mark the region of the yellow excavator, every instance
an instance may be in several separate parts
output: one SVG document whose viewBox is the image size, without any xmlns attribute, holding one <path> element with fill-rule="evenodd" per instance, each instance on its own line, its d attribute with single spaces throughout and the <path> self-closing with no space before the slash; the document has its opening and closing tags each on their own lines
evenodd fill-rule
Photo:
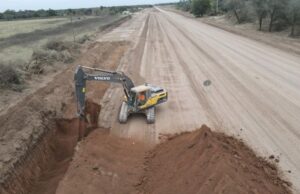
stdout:
<svg viewBox="0 0 300 194">
<path fill-rule="evenodd" d="M 124 90 L 125 96 L 124 100 L 122 103 L 119 114 L 119 123 L 126 123 L 129 115 L 135 113 L 140 113 L 145 114 L 147 119 L 147 123 L 151 124 L 155 122 L 155 106 L 162 103 L 166 102 L 168 98 L 168 94 L 166 90 L 160 87 L 154 86 L 147 84 L 141 85 L 135 87 L 133 81 L 127 76 L 123 72 L 109 71 L 104 70 L 96 68 L 92 68 L 83 66 L 78 66 L 75 73 L 74 77 L 75 81 L 75 90 L 77 102 L 77 112 L 80 117 L 85 117 L 85 103 L 86 85 L 86 81 L 100 81 L 114 83 L 118 83 L 122 84 Z M 90 73 L 86 73 L 87 70 Z"/>
</svg>

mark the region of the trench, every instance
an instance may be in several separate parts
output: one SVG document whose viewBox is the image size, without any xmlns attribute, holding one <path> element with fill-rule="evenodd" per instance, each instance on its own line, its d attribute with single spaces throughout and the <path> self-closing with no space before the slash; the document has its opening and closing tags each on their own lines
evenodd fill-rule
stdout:
<svg viewBox="0 0 300 194">
<path fill-rule="evenodd" d="M 74 118 L 69 119 L 59 118 L 52 119 L 46 124 L 49 129 L 39 140 L 22 161 L 15 167 L 13 176 L 4 184 L 4 194 L 28 194 L 26 193 L 35 194 L 54 194 L 59 183 L 62 179 L 68 168 L 74 154 L 77 143 L 90 134 L 89 133 L 97 128 L 97 122 L 101 107 L 98 104 L 88 101 L 86 105 L 86 119 Z"/>
</svg>

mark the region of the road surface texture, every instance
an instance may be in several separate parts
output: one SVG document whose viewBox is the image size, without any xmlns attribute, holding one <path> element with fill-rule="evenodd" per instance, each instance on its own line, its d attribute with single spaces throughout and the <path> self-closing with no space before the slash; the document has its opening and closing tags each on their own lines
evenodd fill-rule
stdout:
<svg viewBox="0 0 300 194">
<path fill-rule="evenodd" d="M 127 52 L 119 68 L 135 78 L 136 83 L 146 82 L 167 88 L 169 95 L 169 101 L 156 109 L 156 124 L 147 126 L 144 116 L 131 117 L 126 125 L 120 125 L 116 120 L 119 108 L 122 91 L 113 86 L 107 92 L 102 102 L 102 109 L 99 124 L 112 127 L 111 131 L 122 136 L 136 138 L 146 142 L 154 143 L 158 141 L 160 134 L 175 133 L 194 130 L 205 124 L 217 131 L 240 137 L 260 155 L 264 157 L 275 156 L 283 173 L 292 183 L 296 193 L 300 193 L 300 126 L 299 122 L 300 114 L 300 57 L 269 46 L 202 23 L 194 19 L 185 17 L 176 13 L 156 8 L 135 15 L 131 21 L 125 23 L 106 36 L 102 37 L 99 41 L 112 41 L 127 40 L 133 42 L 133 48 Z"/>
</svg>

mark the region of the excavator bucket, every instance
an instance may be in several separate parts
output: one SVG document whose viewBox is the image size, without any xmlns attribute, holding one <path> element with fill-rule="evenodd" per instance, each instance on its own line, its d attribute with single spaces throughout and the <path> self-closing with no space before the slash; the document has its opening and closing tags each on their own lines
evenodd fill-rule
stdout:
<svg viewBox="0 0 300 194">
<path fill-rule="evenodd" d="M 77 106 L 77 112 L 78 116 L 83 117 L 84 119 L 85 109 L 85 99 L 86 85 L 85 74 L 81 66 L 78 66 L 75 73 L 74 77 L 75 83 L 75 91 Z"/>
</svg>

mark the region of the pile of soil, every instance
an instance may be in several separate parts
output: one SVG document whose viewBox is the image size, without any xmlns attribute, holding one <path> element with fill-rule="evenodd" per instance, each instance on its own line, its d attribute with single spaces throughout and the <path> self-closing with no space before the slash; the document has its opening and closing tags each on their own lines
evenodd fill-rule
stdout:
<svg viewBox="0 0 300 194">
<path fill-rule="evenodd" d="M 278 172 L 275 166 L 258 157 L 243 143 L 234 138 L 218 133 L 214 133 L 206 126 L 202 126 L 201 129 L 191 133 L 187 133 L 168 138 L 166 142 L 159 145 L 148 154 L 145 164 L 146 168 L 145 173 L 138 187 L 140 193 L 170 194 L 179 193 L 191 194 L 198 193 L 223 193 L 238 194 L 242 193 L 261 194 L 284 194 L 291 193 L 288 188 L 289 183 L 280 179 Z"/>
<path fill-rule="evenodd" d="M 77 151 L 69 168 L 63 179 L 60 183 L 56 192 L 58 194 L 73 194 L 86 193 L 90 194 L 109 193 L 117 194 L 121 193 L 150 194 L 174 194 L 178 193 L 193 194 L 197 193 L 202 194 L 224 193 L 231 194 L 251 193 L 252 194 L 290 194 L 289 183 L 282 180 L 275 165 L 269 163 L 265 160 L 256 156 L 245 144 L 234 138 L 218 133 L 212 132 L 207 126 L 202 126 L 200 129 L 190 133 L 185 133 L 173 136 L 167 136 L 164 142 L 152 148 L 148 147 L 143 144 L 130 139 L 124 139 L 113 136 L 103 129 L 98 129 L 94 131 L 77 147 Z"/>
</svg>

